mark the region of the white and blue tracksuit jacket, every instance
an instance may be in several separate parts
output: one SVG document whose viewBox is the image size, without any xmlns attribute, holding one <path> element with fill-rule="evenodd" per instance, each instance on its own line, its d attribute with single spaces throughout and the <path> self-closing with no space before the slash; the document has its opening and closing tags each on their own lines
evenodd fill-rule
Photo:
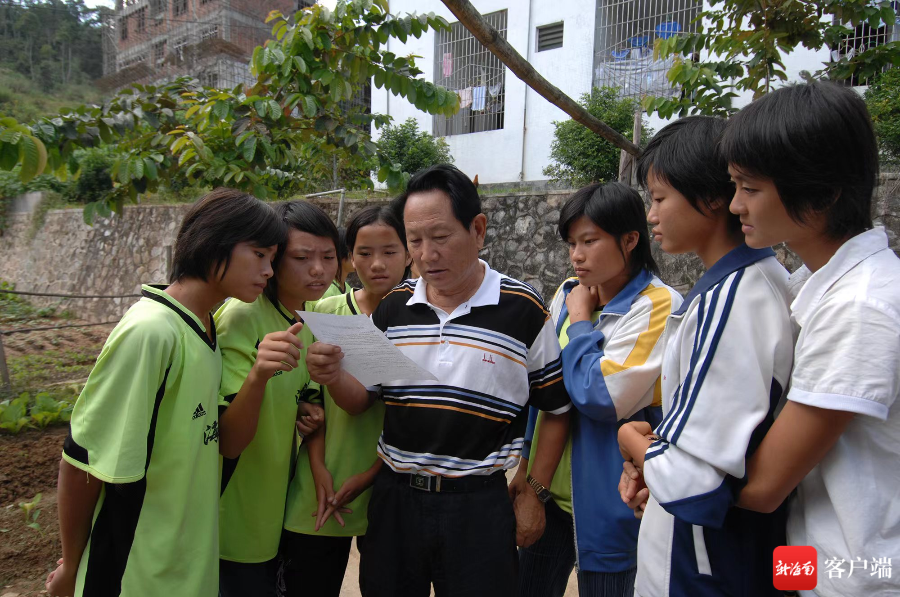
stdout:
<svg viewBox="0 0 900 597">
<path fill-rule="evenodd" d="M 733 507 L 746 479 L 746 463 L 772 423 L 774 414 L 790 376 L 793 353 L 786 270 L 777 262 L 771 249 L 755 250 L 742 244 L 717 262 L 697 283 L 668 323 L 662 373 L 663 421 L 655 430 L 660 438 L 646 452 L 643 474 L 651 495 L 640 527 L 635 595 L 640 597 L 775 596 L 771 578 L 772 549 L 784 543 L 784 507 L 769 516 Z"/>
<path fill-rule="evenodd" d="M 641 271 L 603 309 L 598 322 L 576 322 L 567 328 L 568 343 L 562 350 L 563 375 L 564 383 L 575 408 L 571 425 L 572 444 L 571 483 L 577 557 L 579 569 L 595 572 L 621 572 L 636 568 L 639 522 L 619 497 L 617 486 L 622 470 L 622 460 L 618 447 L 617 435 L 619 426 L 629 420 L 646 420 L 655 425 L 662 419 L 660 373 L 664 349 L 663 334 L 669 315 L 681 305 L 682 297 L 648 271 Z M 568 315 L 565 301 L 568 294 L 578 283 L 577 277 L 563 283 L 549 308 L 559 336 Z M 531 442 L 537 411 L 532 409 L 526 441 Z"/>
</svg>

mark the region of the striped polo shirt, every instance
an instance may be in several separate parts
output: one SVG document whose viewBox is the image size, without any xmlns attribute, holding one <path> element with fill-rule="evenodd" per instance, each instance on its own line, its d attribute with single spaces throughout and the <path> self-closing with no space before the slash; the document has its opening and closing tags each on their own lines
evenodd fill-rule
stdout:
<svg viewBox="0 0 900 597">
<path fill-rule="evenodd" d="M 475 294 L 449 314 L 427 301 L 425 280 L 406 280 L 386 296 L 373 315 L 373 321 L 406 356 L 437 377 L 438 381 L 411 380 L 387 383 L 380 388 L 385 407 L 384 429 L 378 444 L 378 454 L 394 471 L 457 477 L 475 474 L 484 475 L 516 466 L 521 455 L 529 405 L 554 414 L 564 413 L 572 406 L 562 381 L 560 350 L 553 325 L 540 295 L 531 286 L 497 272 L 481 261 L 486 275 Z"/>
</svg>

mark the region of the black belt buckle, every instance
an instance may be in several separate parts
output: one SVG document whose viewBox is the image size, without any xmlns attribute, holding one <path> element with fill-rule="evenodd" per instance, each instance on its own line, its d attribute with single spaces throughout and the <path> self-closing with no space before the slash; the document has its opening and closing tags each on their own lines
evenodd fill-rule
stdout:
<svg viewBox="0 0 900 597">
<path fill-rule="evenodd" d="M 410 487 L 420 490 L 430 492 L 432 491 L 437 492 L 441 492 L 441 476 L 432 476 L 416 474 L 410 474 Z"/>
</svg>

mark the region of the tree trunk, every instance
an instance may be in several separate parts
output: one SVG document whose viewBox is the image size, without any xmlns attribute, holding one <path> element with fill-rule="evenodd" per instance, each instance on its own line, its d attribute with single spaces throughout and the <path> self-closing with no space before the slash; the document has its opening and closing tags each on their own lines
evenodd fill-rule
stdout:
<svg viewBox="0 0 900 597">
<path fill-rule="evenodd" d="M 584 108 L 546 80 L 492 27 L 484 19 L 468 0 L 441 0 L 478 41 L 488 49 L 520 79 L 550 102 L 561 109 L 576 121 L 633 156 L 638 156 L 642 153 L 640 148 L 602 121 L 593 116 Z"/>
<path fill-rule="evenodd" d="M 30 77 L 33 82 L 36 82 L 34 66 L 33 52 L 34 42 L 33 38 L 29 38 L 27 42 L 26 42 L 29 61 Z"/>
</svg>

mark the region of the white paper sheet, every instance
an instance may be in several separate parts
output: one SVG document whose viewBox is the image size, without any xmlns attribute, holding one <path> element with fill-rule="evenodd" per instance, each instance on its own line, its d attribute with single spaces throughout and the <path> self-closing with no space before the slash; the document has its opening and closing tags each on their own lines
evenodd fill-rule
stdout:
<svg viewBox="0 0 900 597">
<path fill-rule="evenodd" d="M 426 380 L 439 381 L 436 377 L 403 354 L 372 322 L 370 318 L 364 315 L 338 315 L 318 313 L 306 311 L 296 313 L 310 329 L 318 341 L 340 347 L 345 356 L 342 362 L 343 369 L 352 375 L 362 384 L 367 387 L 387 382 L 401 380 Z"/>
</svg>

